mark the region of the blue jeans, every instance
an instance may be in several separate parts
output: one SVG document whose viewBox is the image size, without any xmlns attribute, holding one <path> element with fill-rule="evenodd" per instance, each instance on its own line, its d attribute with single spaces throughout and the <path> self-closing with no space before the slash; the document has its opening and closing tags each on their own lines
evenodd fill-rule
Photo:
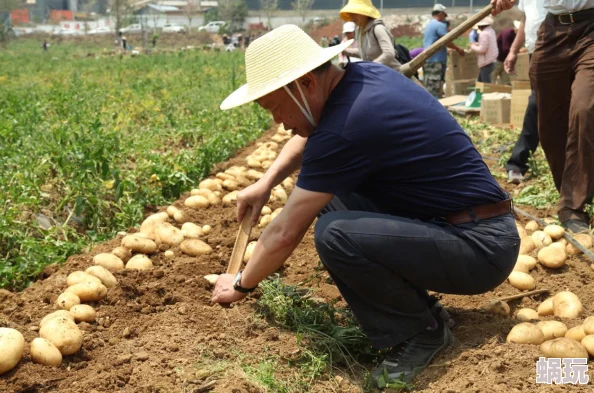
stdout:
<svg viewBox="0 0 594 393">
<path fill-rule="evenodd" d="M 356 194 L 343 198 L 335 197 L 322 212 L 315 227 L 315 245 L 321 259 L 341 293 L 374 346 L 380 349 L 396 345 L 416 335 L 434 321 L 430 311 L 431 299 L 426 290 L 452 294 L 478 294 L 491 290 L 505 280 L 514 267 L 519 250 L 520 242 L 514 219 L 511 214 L 454 226 L 441 219 L 424 221 L 393 216 L 380 211 L 367 199 Z"/>
</svg>

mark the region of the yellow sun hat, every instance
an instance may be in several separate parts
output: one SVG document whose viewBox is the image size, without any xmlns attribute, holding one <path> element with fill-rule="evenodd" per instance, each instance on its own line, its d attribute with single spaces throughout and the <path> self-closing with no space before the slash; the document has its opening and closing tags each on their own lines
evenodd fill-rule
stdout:
<svg viewBox="0 0 594 393">
<path fill-rule="evenodd" d="M 381 17 L 379 10 L 372 4 L 371 0 L 349 0 L 347 4 L 340 11 L 340 18 L 346 21 L 350 21 L 350 13 L 357 14 L 367 16 L 374 19 L 377 19 Z"/>
<path fill-rule="evenodd" d="M 341 44 L 326 48 L 320 47 L 312 38 L 296 25 L 287 24 L 279 27 L 254 40 L 248 47 L 245 54 L 245 66 L 247 83 L 229 95 L 220 105 L 220 109 L 227 110 L 256 100 L 292 82 L 325 63 L 329 61 L 340 53 L 347 47 L 352 44 L 353 40 L 349 40 Z"/>
</svg>

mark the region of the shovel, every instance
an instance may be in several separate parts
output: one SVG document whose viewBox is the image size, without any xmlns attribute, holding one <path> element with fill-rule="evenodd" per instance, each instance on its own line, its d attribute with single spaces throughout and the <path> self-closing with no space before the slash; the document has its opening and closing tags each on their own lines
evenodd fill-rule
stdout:
<svg viewBox="0 0 594 393">
<path fill-rule="evenodd" d="M 399 70 L 401 73 L 410 78 L 415 74 L 417 70 L 423 66 L 428 59 L 460 36 L 465 32 L 470 29 L 477 23 L 489 15 L 492 10 L 492 5 L 488 5 L 480 11 L 462 23 L 454 29 L 442 37 L 428 48 L 409 62 L 402 65 Z"/>
</svg>

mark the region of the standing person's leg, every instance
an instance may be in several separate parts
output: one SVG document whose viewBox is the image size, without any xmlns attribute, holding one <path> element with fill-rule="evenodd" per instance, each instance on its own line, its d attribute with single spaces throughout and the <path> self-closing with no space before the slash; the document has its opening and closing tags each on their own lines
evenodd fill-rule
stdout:
<svg viewBox="0 0 594 393">
<path fill-rule="evenodd" d="M 594 22 L 587 21 L 574 24 L 570 34 L 570 39 L 572 46 L 572 60 L 575 78 L 571 87 L 571 101 L 569 109 L 569 127 L 565 154 L 566 158 L 564 172 L 560 190 L 559 215 L 559 221 L 578 220 L 583 223 L 580 228 L 567 225 L 569 229 L 575 232 L 588 229 L 587 225 L 589 218 L 584 211 L 585 205 L 591 203 L 594 195 Z"/>
<path fill-rule="evenodd" d="M 426 88 L 430 94 L 437 98 L 441 98 L 441 92 L 442 88 L 441 77 L 442 65 L 438 62 L 434 62 L 430 63 L 426 63 L 423 67 L 424 73 L 424 83 Z"/>
<path fill-rule="evenodd" d="M 567 37 L 568 26 L 556 25 L 553 17 L 550 13 L 545 19 L 540 28 L 535 50 L 531 60 L 530 71 L 531 83 L 535 91 L 538 109 L 538 129 L 540 142 L 548 161 L 557 190 L 561 189 L 565 168 L 567 139 L 569 119 L 569 109 L 571 97 L 571 60 L 568 54 L 571 50 Z"/>
<path fill-rule="evenodd" d="M 503 84 L 503 74 L 505 74 L 504 70 L 503 69 L 503 63 L 498 61 L 496 61 L 493 71 L 491 74 L 491 79 L 492 83 L 499 84 Z M 499 77 L 499 82 L 498 80 Z"/>
<path fill-rule="evenodd" d="M 490 290 L 505 280 L 515 264 L 520 243 L 512 214 L 474 223 L 452 226 L 444 222 L 426 222 L 365 211 L 347 211 L 329 208 L 319 219 L 315 228 L 315 244 L 321 259 L 373 345 L 378 348 L 392 347 L 400 344 L 398 364 L 391 362 L 382 363 L 393 379 L 402 374 L 408 380 L 425 367 L 434 355 L 448 344 L 449 331 L 439 316 L 429 310 L 426 289 L 445 293 L 476 294 Z"/>
<path fill-rule="evenodd" d="M 533 90 L 529 98 L 524 118 L 522 131 L 512 151 L 512 153 L 506 165 L 506 170 L 508 174 L 509 181 L 518 185 L 523 180 L 523 176 L 528 169 L 528 161 L 530 154 L 534 152 L 538 146 L 539 142 L 538 129 L 538 112 L 535 94 Z"/>
<path fill-rule="evenodd" d="M 480 68 L 479 76 L 478 78 L 478 82 L 489 83 L 491 83 L 491 75 L 494 67 L 494 63 L 491 63 Z"/>
</svg>

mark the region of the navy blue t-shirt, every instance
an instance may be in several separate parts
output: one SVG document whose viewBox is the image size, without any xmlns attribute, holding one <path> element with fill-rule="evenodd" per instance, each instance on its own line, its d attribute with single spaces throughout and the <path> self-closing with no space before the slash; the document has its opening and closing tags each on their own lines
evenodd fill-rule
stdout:
<svg viewBox="0 0 594 393">
<path fill-rule="evenodd" d="M 446 213 L 505 199 L 506 195 L 494 179 L 470 139 L 446 109 L 426 91 L 401 74 L 381 64 L 370 62 L 348 63 L 344 76 L 332 92 L 324 108 L 318 125 L 306 143 L 297 185 L 306 190 L 329 193 L 340 196 L 355 192 L 370 199 L 380 208 L 394 215 L 424 219 L 442 216 Z"/>
</svg>

